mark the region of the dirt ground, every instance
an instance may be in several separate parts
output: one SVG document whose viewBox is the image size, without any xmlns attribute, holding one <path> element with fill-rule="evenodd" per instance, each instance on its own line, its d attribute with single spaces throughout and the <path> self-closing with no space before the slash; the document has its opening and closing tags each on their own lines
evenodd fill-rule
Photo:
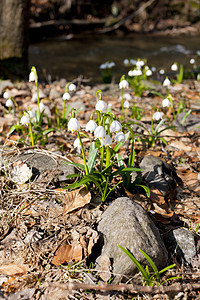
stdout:
<svg viewBox="0 0 200 300">
<path fill-rule="evenodd" d="M 2 97 L 0 101 L 1 114 L 0 119 L 0 214 L 1 218 L 0 231 L 0 274 L 1 290 L 0 299 L 138 299 L 200 299 L 200 245 L 197 245 L 198 252 L 196 264 L 192 266 L 177 262 L 172 253 L 169 262 L 176 264 L 176 268 L 166 273 L 164 278 L 175 276 L 182 277 L 168 282 L 161 287 L 149 287 L 140 285 L 141 279 L 140 274 L 128 279 L 124 285 L 114 285 L 108 281 L 103 281 L 95 267 L 94 257 L 98 246 L 98 238 L 97 225 L 99 218 L 111 201 L 119 196 L 127 196 L 141 204 L 148 211 L 154 211 L 154 220 L 161 234 L 179 226 L 185 227 L 199 236 L 200 232 L 200 186 L 199 182 L 200 152 L 200 129 L 196 128 L 199 121 L 200 101 L 200 82 L 194 79 L 189 79 L 181 83 L 175 83 L 170 89 L 176 111 L 181 100 L 185 111 L 192 110 L 193 121 L 187 123 L 187 119 L 182 126 L 164 131 L 162 136 L 167 142 L 167 146 L 162 143 L 157 142 L 150 148 L 140 141 L 135 141 L 135 149 L 136 153 L 135 166 L 138 166 L 143 157 L 151 154 L 173 165 L 180 180 L 175 189 L 166 199 L 155 189 L 150 198 L 138 190 L 133 194 L 127 191 L 120 185 L 104 204 L 96 190 L 90 193 L 84 192 L 83 188 L 68 192 L 64 187 L 70 183 L 61 176 L 58 166 L 60 160 L 65 161 L 83 162 L 79 154 L 74 148 L 73 143 L 76 135 L 68 132 L 65 128 L 48 133 L 48 141 L 44 146 L 38 142 L 36 146 L 30 146 L 30 140 L 26 134 L 16 130 L 7 137 L 10 128 L 19 121 L 20 116 L 19 112 L 38 105 L 31 100 L 34 83 L 24 82 L 17 82 L 8 88 L 17 105 L 14 113 L 9 111 L 5 104 L 7 100 Z M 85 125 L 94 109 L 95 101 L 95 93 L 98 89 L 102 90 L 103 100 L 110 104 L 115 115 L 120 119 L 121 111 L 120 91 L 117 84 L 104 84 L 92 87 L 88 84 L 75 80 L 78 89 L 72 96 L 69 102 L 75 107 L 82 107 L 77 116 L 81 125 Z M 22 161 L 21 156 L 26 154 L 39 155 L 41 160 L 47 167 L 42 170 L 40 175 L 23 184 L 14 182 L 12 175 L 12 168 L 17 165 L 16 160 Z M 131 105 L 135 104 L 142 110 L 139 122 L 146 127 L 151 125 L 151 106 L 160 107 L 161 98 L 148 88 L 143 93 L 141 98 L 135 96 L 131 89 L 127 90 L 132 96 Z M 52 88 L 62 95 L 65 91 L 61 81 L 50 84 L 39 84 L 40 89 L 46 94 L 42 101 L 49 109 L 53 122 L 56 122 L 55 103 L 59 109 L 63 104 L 59 98 L 50 98 L 49 93 Z M 124 145 L 120 151 L 121 155 L 128 156 L 129 145 Z M 155 85 L 157 92 L 165 93 L 162 83 Z M 167 115 L 170 121 L 174 119 L 172 111 L 168 110 Z M 90 143 L 89 138 L 85 137 L 84 142 L 87 150 Z M 49 121 L 45 118 L 42 125 L 45 131 Z M 125 118 L 135 120 L 130 110 Z M 42 161 L 44 156 L 48 157 L 48 161 Z"/>
</svg>

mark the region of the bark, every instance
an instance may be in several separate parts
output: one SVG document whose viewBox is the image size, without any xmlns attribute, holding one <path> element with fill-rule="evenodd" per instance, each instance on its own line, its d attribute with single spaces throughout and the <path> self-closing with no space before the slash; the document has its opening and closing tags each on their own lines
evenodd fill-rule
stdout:
<svg viewBox="0 0 200 300">
<path fill-rule="evenodd" d="M 29 0 L 0 0 L 0 8 L 1 6 L 0 15 L 0 59 L 1 61 L 5 60 L 9 60 L 14 57 L 15 63 L 21 61 L 21 63 L 25 69 L 28 64 L 28 14 L 29 10 L 28 8 Z"/>
</svg>

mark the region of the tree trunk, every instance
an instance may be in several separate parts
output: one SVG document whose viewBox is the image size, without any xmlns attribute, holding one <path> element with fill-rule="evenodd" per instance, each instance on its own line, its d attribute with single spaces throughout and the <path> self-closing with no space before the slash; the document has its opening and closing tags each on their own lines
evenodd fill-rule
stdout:
<svg viewBox="0 0 200 300">
<path fill-rule="evenodd" d="M 0 0 L 0 53 L 1 67 L 4 69 L 3 72 L 10 70 L 7 73 L 17 72 L 16 76 L 22 77 L 27 70 L 28 64 L 28 26 L 29 0 Z"/>
</svg>

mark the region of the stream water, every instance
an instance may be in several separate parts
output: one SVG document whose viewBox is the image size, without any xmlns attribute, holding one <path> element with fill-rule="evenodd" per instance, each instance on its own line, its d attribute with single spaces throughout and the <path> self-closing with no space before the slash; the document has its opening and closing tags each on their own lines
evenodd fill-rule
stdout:
<svg viewBox="0 0 200 300">
<path fill-rule="evenodd" d="M 200 36 L 183 36 L 175 37 L 163 36 L 129 35 L 121 37 L 113 36 L 99 36 L 91 35 L 89 36 L 76 36 L 72 39 L 62 38 L 47 39 L 41 42 L 35 44 L 31 44 L 29 48 L 29 61 L 30 67 L 34 65 L 37 68 L 40 80 L 50 78 L 49 75 L 54 79 L 59 78 L 65 78 L 69 81 L 81 75 L 85 78 L 91 78 L 90 83 L 98 83 L 102 81 L 99 66 L 106 61 L 114 61 L 116 65 L 113 70 L 115 80 L 117 82 L 122 74 L 127 74 L 127 70 L 123 63 L 124 59 L 129 58 L 146 58 L 149 66 L 155 66 L 158 70 L 162 68 L 169 71 L 170 65 L 174 62 L 182 63 L 186 66 L 190 65 L 189 60 L 196 57 L 200 65 L 200 57 L 196 54 L 200 49 Z"/>
</svg>

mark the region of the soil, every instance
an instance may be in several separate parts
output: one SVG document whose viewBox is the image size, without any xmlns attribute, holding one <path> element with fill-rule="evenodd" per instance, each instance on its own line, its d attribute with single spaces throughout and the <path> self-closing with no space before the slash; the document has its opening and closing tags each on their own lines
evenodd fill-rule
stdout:
<svg viewBox="0 0 200 300">
<path fill-rule="evenodd" d="M 82 163 L 82 158 L 72 145 L 77 135 L 68 132 L 65 127 L 47 134 L 48 139 L 44 146 L 39 142 L 34 146 L 30 146 L 30 137 L 24 132 L 15 130 L 11 134 L 7 135 L 12 125 L 16 125 L 20 118 L 20 113 L 30 108 L 37 107 L 37 103 L 31 101 L 34 83 L 28 82 L 17 82 L 10 84 L 8 90 L 17 105 L 14 111 L 10 111 L 5 105 L 6 101 L 2 96 L 0 103 L 1 112 L 0 121 L 0 165 L 1 169 L 0 178 L 0 211 L 1 219 L 0 230 L 1 234 L 0 251 L 0 265 L 1 299 L 136 299 L 176 299 L 200 299 L 199 273 L 200 263 L 200 248 L 197 244 L 197 260 L 195 265 L 186 265 L 181 262 L 177 262 L 174 253 L 170 253 L 169 263 L 176 263 L 175 270 L 165 273 L 163 280 L 173 276 L 182 277 L 165 283 L 162 289 L 142 286 L 140 274 L 128 279 L 124 285 L 111 285 L 108 277 L 103 282 L 95 268 L 95 258 L 98 252 L 98 243 L 99 235 L 97 231 L 98 220 L 111 201 L 120 196 L 127 196 L 141 204 L 147 211 L 151 211 L 155 222 L 160 231 L 161 235 L 176 227 L 184 227 L 198 235 L 200 234 L 200 200 L 199 167 L 200 143 L 199 128 L 193 124 L 199 123 L 200 99 L 200 83 L 195 79 L 189 79 L 179 83 L 175 83 L 168 89 L 172 96 L 176 113 L 182 104 L 182 112 L 191 109 L 192 122 L 183 123 L 174 130 L 169 128 L 161 134 L 166 141 L 167 145 L 158 141 L 151 147 L 144 141 L 136 140 L 134 148 L 136 152 L 135 166 L 139 165 L 140 161 L 149 154 L 156 156 L 173 166 L 180 180 L 173 191 L 166 197 L 162 196 L 158 190 L 154 189 L 150 198 L 144 193 L 136 189 L 132 194 L 121 185 L 115 189 L 106 202 L 102 203 L 101 198 L 97 190 L 93 190 L 90 194 L 82 189 L 68 192 L 65 188 L 69 183 L 62 175 L 58 166 L 61 161 Z M 77 87 L 77 91 L 73 93 L 69 103 L 73 106 L 78 101 L 80 110 L 77 117 L 82 126 L 88 122 L 95 105 L 95 94 L 98 89 L 102 90 L 103 100 L 111 105 L 113 113 L 120 119 L 121 109 L 120 91 L 117 84 L 104 84 L 93 87 L 79 79 L 73 80 Z M 136 106 L 142 110 L 137 118 L 133 108 L 128 111 L 125 120 L 137 122 L 147 128 L 151 125 L 151 106 L 160 109 L 162 98 L 155 94 L 149 86 L 140 97 L 136 97 L 132 89 L 127 90 L 131 95 L 132 99 L 130 103 L 132 107 Z M 63 103 L 62 96 L 65 86 L 65 80 L 50 83 L 39 84 L 39 88 L 46 94 L 42 101 L 48 108 L 54 125 L 56 126 L 55 106 L 62 112 Z M 12 171 L 14 167 L 26 165 L 30 167 L 28 159 L 31 155 L 36 155 L 37 161 L 42 158 L 40 176 L 36 175 L 24 183 L 16 182 L 13 178 Z M 130 152 L 130 145 L 126 144 L 121 148 L 120 153 L 123 157 L 127 158 Z M 161 83 L 152 83 L 155 90 L 165 95 L 166 90 Z M 83 138 L 87 154 L 92 134 Z M 171 125 L 173 121 L 173 111 L 168 108 L 165 112 Z M 56 89 L 60 96 L 53 99 L 48 97 L 51 89 Z M 42 125 L 43 130 L 48 129 L 48 118 L 44 117 Z M 147 131 L 143 130 L 141 137 L 147 135 Z M 28 158 L 21 161 L 28 153 Z M 75 172 L 81 172 L 78 167 Z M 1 93 L 6 90 L 6 85 Z M 48 156 L 48 160 L 42 157 Z"/>
</svg>

